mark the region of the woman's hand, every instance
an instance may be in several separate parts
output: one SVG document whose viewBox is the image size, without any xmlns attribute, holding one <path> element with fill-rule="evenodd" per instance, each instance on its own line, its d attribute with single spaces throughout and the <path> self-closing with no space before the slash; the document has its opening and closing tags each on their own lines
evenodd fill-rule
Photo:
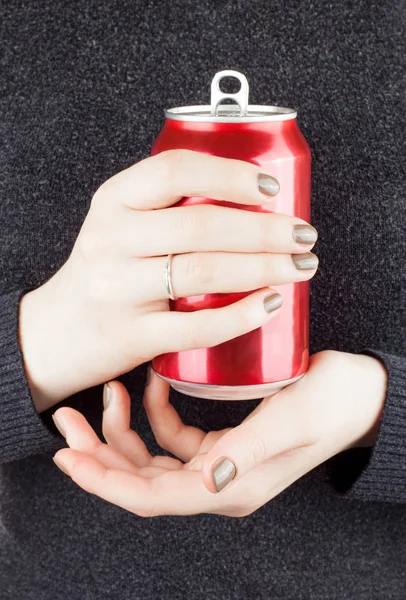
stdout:
<svg viewBox="0 0 406 600">
<path fill-rule="evenodd" d="M 20 334 L 26 368 L 35 404 L 39 412 L 76 392 L 109 380 L 162 353 L 213 346 L 262 326 L 270 317 L 270 303 L 263 303 L 273 293 L 266 286 L 310 279 L 318 266 L 316 257 L 308 253 L 317 238 L 316 230 L 299 219 L 277 214 L 243 211 L 216 205 L 199 205 L 171 208 L 184 196 L 199 196 L 253 206 L 267 203 L 278 190 L 278 182 L 253 164 L 182 150 L 164 152 L 143 161 L 120 173 L 102 185 L 93 198 L 90 209 L 69 259 L 50 281 L 21 299 Z M 257 291 L 228 307 L 187 313 L 170 312 L 164 277 L 166 254 L 175 254 L 172 265 L 174 290 L 178 297 L 210 293 Z M 304 254 L 304 262 L 291 259 Z"/>
<path fill-rule="evenodd" d="M 128 394 L 120 383 L 113 382 L 106 386 L 103 432 L 108 444 L 102 444 L 81 414 L 69 408 L 61 408 L 55 414 L 55 422 L 71 448 L 59 451 L 55 457 L 56 464 L 85 490 L 140 516 L 181 515 L 213 513 L 236 517 L 248 515 L 266 503 L 306 473 L 339 452 L 355 446 L 373 444 L 386 395 L 386 371 L 379 361 L 371 357 L 327 351 L 312 356 L 309 371 L 301 380 L 262 402 L 241 425 L 233 429 L 207 433 L 182 423 L 174 408 L 168 402 L 168 385 L 153 374 L 145 393 L 145 406 L 158 443 L 180 459 L 151 456 L 139 436 L 129 428 L 130 402 Z"/>
</svg>

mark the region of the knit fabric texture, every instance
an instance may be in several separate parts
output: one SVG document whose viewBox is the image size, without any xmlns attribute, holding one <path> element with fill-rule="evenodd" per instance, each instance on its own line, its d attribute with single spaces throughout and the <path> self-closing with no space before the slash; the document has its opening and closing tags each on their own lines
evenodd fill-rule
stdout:
<svg viewBox="0 0 406 600">
<path fill-rule="evenodd" d="M 215 0 L 185 1 L 131 0 L 44 0 L 40 3 L 3 0 L 1 22 L 0 283 L 0 600 L 238 600 L 404 600 L 406 596 L 406 270 L 404 264 L 406 250 L 405 3 L 401 0 L 327 2 Z M 147 155 L 163 123 L 163 108 L 208 102 L 211 77 L 225 67 L 243 71 L 251 82 L 251 104 L 273 104 L 297 108 L 301 128 L 311 148 L 313 161 L 312 222 L 320 233 L 316 249 L 321 265 L 311 287 L 311 353 L 326 349 L 368 353 L 383 361 L 389 376 L 386 404 L 375 448 L 346 452 L 309 473 L 251 516 L 239 520 L 211 515 L 141 519 L 82 491 L 53 465 L 52 454 L 65 443 L 52 425 L 51 411 L 39 416 L 33 407 L 18 339 L 18 311 L 20 295 L 43 284 L 68 258 L 96 188 L 109 177 Z M 208 430 L 237 425 L 256 406 L 254 402 L 226 403 L 192 399 L 173 393 L 171 399 L 185 421 Z M 132 396 L 131 423 L 154 453 L 158 450 L 141 404 L 146 371 L 144 366 L 122 377 Z M 101 433 L 101 388 L 93 388 L 63 402 L 82 411 L 96 431 Z"/>
</svg>

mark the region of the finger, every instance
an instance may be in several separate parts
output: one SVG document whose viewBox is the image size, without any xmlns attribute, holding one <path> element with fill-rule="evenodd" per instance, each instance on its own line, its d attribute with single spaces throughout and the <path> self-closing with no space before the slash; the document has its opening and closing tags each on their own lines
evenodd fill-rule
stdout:
<svg viewBox="0 0 406 600">
<path fill-rule="evenodd" d="M 278 394 L 264 401 L 265 407 L 255 415 L 227 433 L 215 444 L 207 454 L 203 466 L 203 479 L 207 488 L 214 492 L 218 492 L 225 488 L 233 479 L 237 480 L 263 462 L 275 456 L 293 449 L 311 444 L 315 441 L 303 425 L 300 406 L 306 399 L 297 395 L 282 391 Z"/>
<path fill-rule="evenodd" d="M 83 415 L 74 409 L 68 407 L 64 407 L 57 410 L 53 416 L 54 422 L 58 429 L 65 438 L 70 448 L 87 454 L 96 458 L 106 467 L 122 469 L 132 472 L 137 472 L 136 466 L 124 456 L 115 450 L 104 444 L 100 440 Z"/>
<path fill-rule="evenodd" d="M 103 415 L 103 435 L 109 446 L 124 456 L 130 461 L 139 467 L 144 467 L 150 464 L 152 457 L 144 443 L 138 434 L 130 428 L 130 420 L 131 402 L 129 394 L 123 384 L 117 381 L 112 381 L 105 385 L 103 395 L 104 410 Z"/>
<path fill-rule="evenodd" d="M 166 311 L 149 313 L 137 320 L 137 335 L 141 337 L 151 350 L 152 356 L 168 352 L 175 352 L 193 349 L 213 347 L 263 326 L 269 319 L 277 317 L 283 298 L 273 290 L 261 289 L 228 306 L 217 308 L 204 309 L 191 312 Z M 160 331 L 160 336 L 156 337 L 156 331 Z M 222 297 L 214 299 L 221 302 Z"/>
<path fill-rule="evenodd" d="M 224 501 L 219 506 L 217 513 L 235 517 L 241 517 L 249 515 L 274 498 L 300 478 L 325 460 L 319 449 L 314 446 L 310 446 L 294 450 L 288 453 L 282 454 L 262 463 L 237 480 L 231 482 L 221 494 L 216 494 L 217 497 L 225 496 Z"/>
<path fill-rule="evenodd" d="M 183 469 L 194 470 L 201 470 L 203 465 L 204 460 L 207 453 L 216 442 L 232 428 L 225 429 L 216 431 L 212 431 L 206 434 L 204 439 L 199 449 L 198 454 L 194 455 L 188 462 L 183 465 Z"/>
<path fill-rule="evenodd" d="M 298 255 L 282 254 L 241 254 L 205 252 L 201 253 L 180 254 L 173 257 L 171 269 L 172 273 L 172 284 L 174 292 L 177 297 L 185 297 L 211 293 L 234 293 L 251 291 L 264 287 L 308 280 L 315 275 L 318 265 L 318 259 L 314 254 L 308 253 Z M 168 293 L 166 289 L 164 275 L 167 257 L 159 257 L 144 261 L 135 284 L 139 286 L 138 280 L 147 281 L 144 291 L 145 301 L 153 301 L 167 299 Z"/>
<path fill-rule="evenodd" d="M 197 428 L 185 425 L 180 418 L 174 407 L 169 402 L 169 384 L 159 377 L 150 369 L 149 372 L 149 381 L 144 393 L 144 406 L 152 429 L 157 442 L 161 447 L 170 452 L 184 461 L 189 461 L 199 450 L 201 444 L 205 436 L 204 432 Z"/>
<path fill-rule="evenodd" d="M 246 205 L 260 205 L 271 201 L 273 195 L 279 192 L 279 183 L 271 175 L 259 176 L 264 171 L 261 167 L 244 161 L 222 158 L 188 150 L 169 150 L 146 159 L 119 173 L 105 182 L 94 195 L 93 203 L 117 203 L 134 209 L 147 210 L 167 207 L 174 204 L 184 196 L 206 197 L 215 200 L 225 200 Z"/>
<path fill-rule="evenodd" d="M 61 450 L 54 456 L 54 461 L 61 470 L 86 491 L 94 494 L 125 509 L 144 517 L 163 515 L 187 515 L 205 512 L 237 517 L 249 515 L 277 495 L 302 476 L 323 461 L 322 453 L 315 447 L 296 450 L 289 455 L 281 455 L 256 467 L 239 480 L 234 482 L 221 494 L 212 494 L 203 488 L 199 471 L 194 472 L 197 477 L 189 477 L 180 471 L 175 476 L 164 473 L 158 478 L 156 472 L 143 478 L 118 471 L 109 470 L 93 458 L 73 450 Z M 144 472 L 152 469 L 145 467 Z"/>
<path fill-rule="evenodd" d="M 317 231 L 309 224 L 298 218 L 275 213 L 257 212 L 207 204 L 198 204 L 161 210 L 128 213 L 124 213 L 120 219 L 116 238 L 107 242 L 107 248 L 113 244 L 115 248 L 122 248 L 128 254 L 141 257 L 158 256 L 169 254 L 177 254 L 197 251 L 255 252 L 297 253 L 309 251 L 317 240 Z"/>
<path fill-rule="evenodd" d="M 127 471 L 107 468 L 95 458 L 83 453 L 68 449 L 63 449 L 56 453 L 54 460 L 60 469 L 72 478 L 74 482 L 86 491 L 142 517 L 147 517 L 163 515 L 190 515 L 205 512 L 211 512 L 218 507 L 218 497 L 210 493 L 204 486 L 199 472 L 182 470 L 168 471 L 159 477 L 145 478 Z"/>
</svg>

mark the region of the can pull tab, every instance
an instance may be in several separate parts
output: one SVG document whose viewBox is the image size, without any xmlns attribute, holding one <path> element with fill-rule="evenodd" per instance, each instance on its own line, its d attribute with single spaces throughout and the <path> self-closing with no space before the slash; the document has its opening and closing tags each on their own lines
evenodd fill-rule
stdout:
<svg viewBox="0 0 406 600">
<path fill-rule="evenodd" d="M 234 100 L 238 105 L 240 109 L 240 116 L 246 116 L 248 107 L 249 86 L 246 76 L 239 72 L 232 70 L 223 70 L 215 75 L 212 81 L 211 88 L 211 116 L 217 116 L 218 107 L 223 100 L 228 99 Z M 233 94 L 229 93 L 225 93 L 220 90 L 220 81 L 226 77 L 233 77 L 239 80 L 241 87 L 239 91 Z"/>
</svg>

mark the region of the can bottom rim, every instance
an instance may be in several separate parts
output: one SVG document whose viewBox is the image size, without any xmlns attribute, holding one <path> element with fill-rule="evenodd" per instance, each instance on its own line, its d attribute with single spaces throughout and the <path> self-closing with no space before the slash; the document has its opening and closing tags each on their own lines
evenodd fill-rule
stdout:
<svg viewBox="0 0 406 600">
<path fill-rule="evenodd" d="M 197 398 L 227 401 L 235 401 L 260 399 L 264 397 L 274 395 L 287 386 L 297 381 L 302 378 L 304 374 L 291 379 L 277 382 L 256 385 L 240 386 L 226 386 L 203 384 L 189 382 L 185 382 L 168 378 L 154 371 L 159 377 L 169 383 L 173 389 L 183 394 Z"/>
</svg>

